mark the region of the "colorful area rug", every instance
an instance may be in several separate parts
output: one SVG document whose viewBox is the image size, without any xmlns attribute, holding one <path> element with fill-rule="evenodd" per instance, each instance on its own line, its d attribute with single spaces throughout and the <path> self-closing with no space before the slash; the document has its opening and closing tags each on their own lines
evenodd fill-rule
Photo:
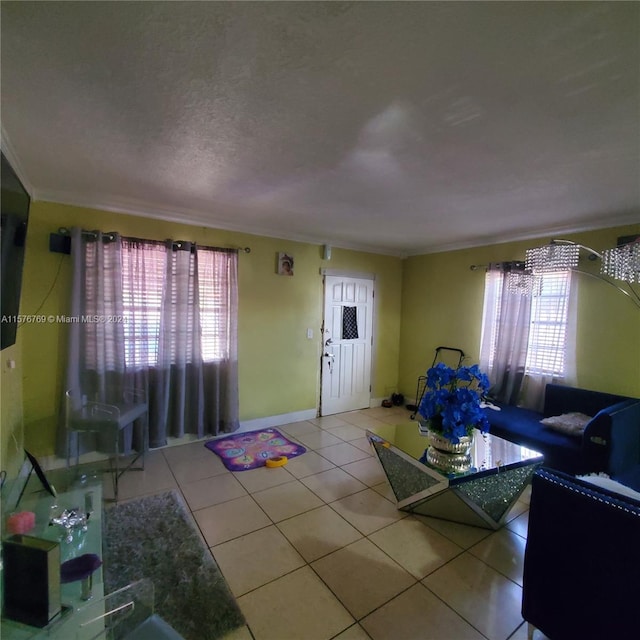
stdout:
<svg viewBox="0 0 640 640">
<path fill-rule="evenodd" d="M 291 458 L 298 456 L 306 452 L 305 448 L 290 441 L 276 429 L 265 429 L 231 435 L 207 442 L 205 446 L 221 458 L 227 469 L 234 471 L 250 470 L 258 467 L 265 466 L 268 459 L 284 456 Z"/>
</svg>

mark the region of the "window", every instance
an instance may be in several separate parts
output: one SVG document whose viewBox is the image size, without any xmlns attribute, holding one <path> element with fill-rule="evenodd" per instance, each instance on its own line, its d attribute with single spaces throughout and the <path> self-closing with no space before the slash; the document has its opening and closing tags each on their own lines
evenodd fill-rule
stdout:
<svg viewBox="0 0 640 640">
<path fill-rule="evenodd" d="M 503 367 L 515 371 L 519 370 L 528 375 L 549 375 L 562 378 L 566 371 L 565 353 L 568 319 L 568 304 L 570 289 L 570 271 L 550 272 L 534 276 L 519 272 L 497 269 L 488 271 L 485 283 L 485 300 L 483 318 L 481 359 L 491 372 L 497 360 L 504 362 Z M 505 300 L 508 291 L 511 295 Z"/>
<path fill-rule="evenodd" d="M 128 238 L 122 238 L 117 242 L 89 242 L 85 244 L 86 273 L 84 289 L 86 306 L 98 317 L 111 318 L 106 322 L 99 322 L 85 326 L 86 339 L 95 347 L 85 350 L 85 361 L 89 369 L 97 369 L 100 361 L 104 361 L 108 370 L 118 369 L 116 363 L 124 361 L 126 368 L 164 367 L 175 364 L 183 365 L 192 361 L 216 362 L 235 358 L 237 293 L 237 253 L 198 246 L 197 253 L 189 250 L 173 250 L 166 243 Z"/>
<path fill-rule="evenodd" d="M 209 250 L 200 249 L 198 255 L 199 294 L 200 298 L 201 345 L 203 360 L 207 362 L 229 359 L 235 340 L 235 323 L 232 323 L 229 310 L 235 306 L 233 298 L 236 288 L 230 284 L 236 280 L 235 254 Z"/>
<path fill-rule="evenodd" d="M 161 317 L 164 282 L 167 266 L 167 249 L 162 243 L 149 243 L 123 239 L 122 244 L 123 320 L 126 365 L 133 368 L 153 366 L 157 363 L 160 321 Z"/>
<path fill-rule="evenodd" d="M 565 348 L 567 328 L 568 305 L 570 282 L 570 271 L 546 273 L 536 277 L 540 279 L 538 286 L 534 290 L 531 303 L 531 315 L 525 373 L 532 375 L 552 375 L 559 378 L 565 374 Z"/>
</svg>

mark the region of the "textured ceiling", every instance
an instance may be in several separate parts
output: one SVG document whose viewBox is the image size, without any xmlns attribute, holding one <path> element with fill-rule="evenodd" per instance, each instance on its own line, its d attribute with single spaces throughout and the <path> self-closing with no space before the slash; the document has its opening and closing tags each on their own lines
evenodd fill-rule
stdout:
<svg viewBox="0 0 640 640">
<path fill-rule="evenodd" d="M 640 221 L 640 100 L 639 45 L 640 3 L 596 2 L 505 3 L 463 2 L 284 2 L 1 2 L 1 70 L 3 146 L 35 198 L 78 204 L 259 234 L 406 255 Z"/>
</svg>

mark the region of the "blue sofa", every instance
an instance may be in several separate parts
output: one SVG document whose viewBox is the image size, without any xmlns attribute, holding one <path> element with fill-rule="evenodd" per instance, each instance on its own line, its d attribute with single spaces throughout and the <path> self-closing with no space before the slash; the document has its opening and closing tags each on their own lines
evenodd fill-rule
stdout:
<svg viewBox="0 0 640 640">
<path fill-rule="evenodd" d="M 638 568 L 640 564 L 640 501 L 549 469 L 538 469 L 533 476 L 523 576 L 522 616 L 527 622 L 550 638 L 566 640 L 601 640 L 608 638 L 624 640 L 638 637 Z"/>
<path fill-rule="evenodd" d="M 490 424 L 489 433 L 538 451 L 545 455 L 544 466 L 559 470 L 572 475 L 593 472 L 603 472 L 640 491 L 640 400 L 611 394 L 549 383 L 546 387 L 543 413 L 499 403 L 500 411 L 484 409 Z M 569 412 L 580 412 L 593 417 L 586 427 L 582 437 L 558 432 L 540 423 L 544 417 L 557 416 Z"/>
</svg>

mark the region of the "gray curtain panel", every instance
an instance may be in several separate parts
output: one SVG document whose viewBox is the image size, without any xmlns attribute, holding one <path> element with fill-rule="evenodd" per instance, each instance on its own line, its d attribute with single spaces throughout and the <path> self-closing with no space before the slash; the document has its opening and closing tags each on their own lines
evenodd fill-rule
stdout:
<svg viewBox="0 0 640 640">
<path fill-rule="evenodd" d="M 81 318 L 95 315 L 101 321 L 69 323 L 69 344 L 66 389 L 73 389 L 75 396 L 108 403 L 122 402 L 126 390 L 134 389 L 149 403 L 149 442 L 151 447 L 164 446 L 169 436 L 178 438 L 188 433 L 201 437 L 234 431 L 239 427 L 237 359 L 237 251 L 193 247 L 190 243 L 159 242 L 107 236 L 98 233 L 95 240 L 84 237 L 79 228 L 72 231 L 73 274 L 70 306 L 72 315 Z M 138 449 L 142 446 L 142 435 L 137 427 L 123 432 L 123 450 Z M 98 438 L 83 433 L 81 451 L 103 449 Z M 66 455 L 66 432 L 63 420 L 57 443 L 59 455 Z"/>
</svg>

